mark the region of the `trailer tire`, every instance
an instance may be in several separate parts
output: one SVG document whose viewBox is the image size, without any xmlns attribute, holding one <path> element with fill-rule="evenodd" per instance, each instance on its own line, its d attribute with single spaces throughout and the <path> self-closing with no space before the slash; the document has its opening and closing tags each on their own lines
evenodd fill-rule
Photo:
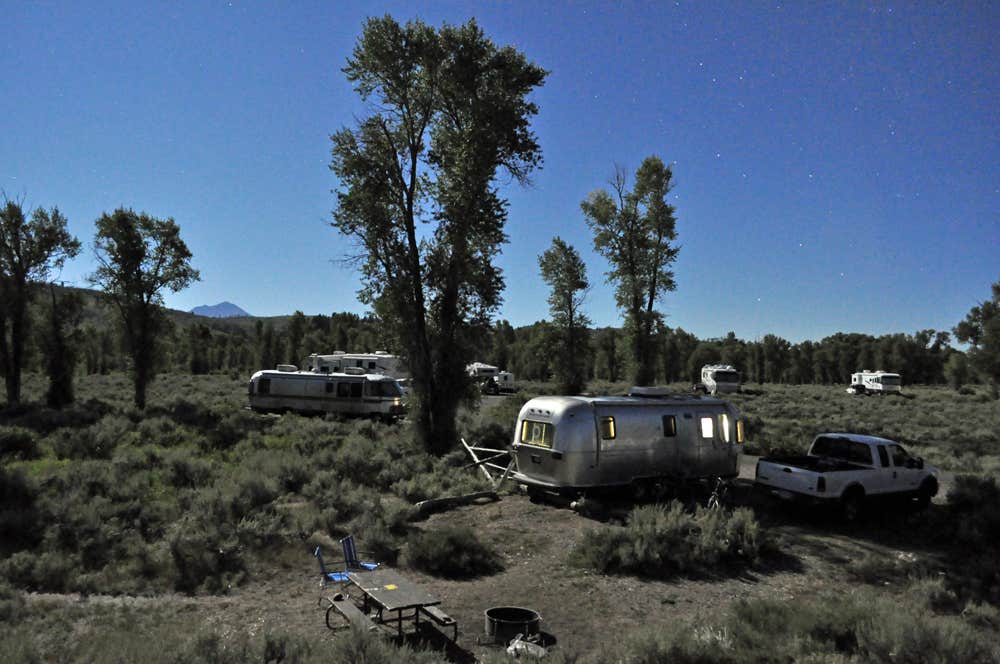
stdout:
<svg viewBox="0 0 1000 664">
<path fill-rule="evenodd" d="M 858 486 L 854 486 L 847 489 L 841 499 L 841 513 L 845 522 L 852 523 L 858 521 L 862 513 L 862 507 L 864 502 L 865 496 L 864 490 Z"/>
</svg>

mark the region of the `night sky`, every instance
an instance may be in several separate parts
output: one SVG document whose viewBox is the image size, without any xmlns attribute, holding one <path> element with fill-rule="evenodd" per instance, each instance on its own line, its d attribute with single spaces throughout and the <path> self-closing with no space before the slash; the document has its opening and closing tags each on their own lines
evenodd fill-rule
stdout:
<svg viewBox="0 0 1000 664">
<path fill-rule="evenodd" d="M 341 71 L 367 16 L 389 13 L 402 22 L 415 17 L 435 26 L 475 19 L 498 45 L 512 44 L 551 74 L 534 98 L 541 110 L 534 123 L 546 162 L 527 189 L 503 182 L 510 207 L 503 258 L 507 288 L 500 316 L 522 326 L 547 317 L 546 292 L 537 259 L 557 234 L 581 251 L 594 286 L 585 308 L 597 326 L 622 323 L 579 206 L 590 190 L 606 187 L 617 163 L 632 172 L 652 153 L 673 164 L 680 254 L 675 266 L 678 288 L 660 303 L 669 323 L 704 337 L 779 335 L 796 342 L 843 332 L 883 333 L 952 328 L 1000 277 L 1000 179 L 998 175 L 998 5 L 994 3 L 492 3 L 46 3 L 4 2 L 0 63 L 6 90 L 0 98 L 0 189 L 29 206 L 59 207 L 88 249 L 59 278 L 82 287 L 94 264 L 90 248 L 97 216 L 122 205 L 177 221 L 204 280 L 165 301 L 179 310 L 229 299 L 254 315 L 362 311 L 357 274 L 339 261 L 351 248 L 329 225 L 337 183 L 329 169 L 330 136 L 365 111 Z"/>
</svg>

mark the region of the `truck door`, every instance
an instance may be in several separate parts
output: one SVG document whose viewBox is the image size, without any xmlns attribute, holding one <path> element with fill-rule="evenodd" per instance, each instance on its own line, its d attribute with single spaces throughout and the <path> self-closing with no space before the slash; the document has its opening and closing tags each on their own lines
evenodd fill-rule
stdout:
<svg viewBox="0 0 1000 664">
<path fill-rule="evenodd" d="M 919 488 L 922 472 L 916 468 L 915 460 L 898 444 L 891 444 L 886 446 L 891 459 L 894 482 L 893 491 L 900 492 L 915 491 Z"/>
</svg>

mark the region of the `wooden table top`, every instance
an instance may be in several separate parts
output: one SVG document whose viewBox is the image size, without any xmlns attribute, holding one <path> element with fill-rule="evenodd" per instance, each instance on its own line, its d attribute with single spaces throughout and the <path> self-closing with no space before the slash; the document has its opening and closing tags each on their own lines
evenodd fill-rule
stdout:
<svg viewBox="0 0 1000 664">
<path fill-rule="evenodd" d="M 440 600 L 418 585 L 407 579 L 394 570 L 385 568 L 381 568 L 370 571 L 353 571 L 348 573 L 348 579 L 374 601 L 385 609 L 390 611 L 425 606 L 431 606 L 439 604 Z"/>
</svg>

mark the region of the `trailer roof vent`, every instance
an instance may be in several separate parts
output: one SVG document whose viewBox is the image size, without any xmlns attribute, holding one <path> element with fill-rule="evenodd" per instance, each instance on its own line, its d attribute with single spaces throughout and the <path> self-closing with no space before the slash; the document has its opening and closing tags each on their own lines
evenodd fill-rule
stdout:
<svg viewBox="0 0 1000 664">
<path fill-rule="evenodd" d="M 288 364 L 278 364 L 276 368 L 281 372 L 294 372 L 298 371 L 297 366 Z"/>
<path fill-rule="evenodd" d="M 664 387 L 646 387 L 632 386 L 627 395 L 632 397 L 659 398 L 671 396 L 669 389 Z"/>
</svg>

